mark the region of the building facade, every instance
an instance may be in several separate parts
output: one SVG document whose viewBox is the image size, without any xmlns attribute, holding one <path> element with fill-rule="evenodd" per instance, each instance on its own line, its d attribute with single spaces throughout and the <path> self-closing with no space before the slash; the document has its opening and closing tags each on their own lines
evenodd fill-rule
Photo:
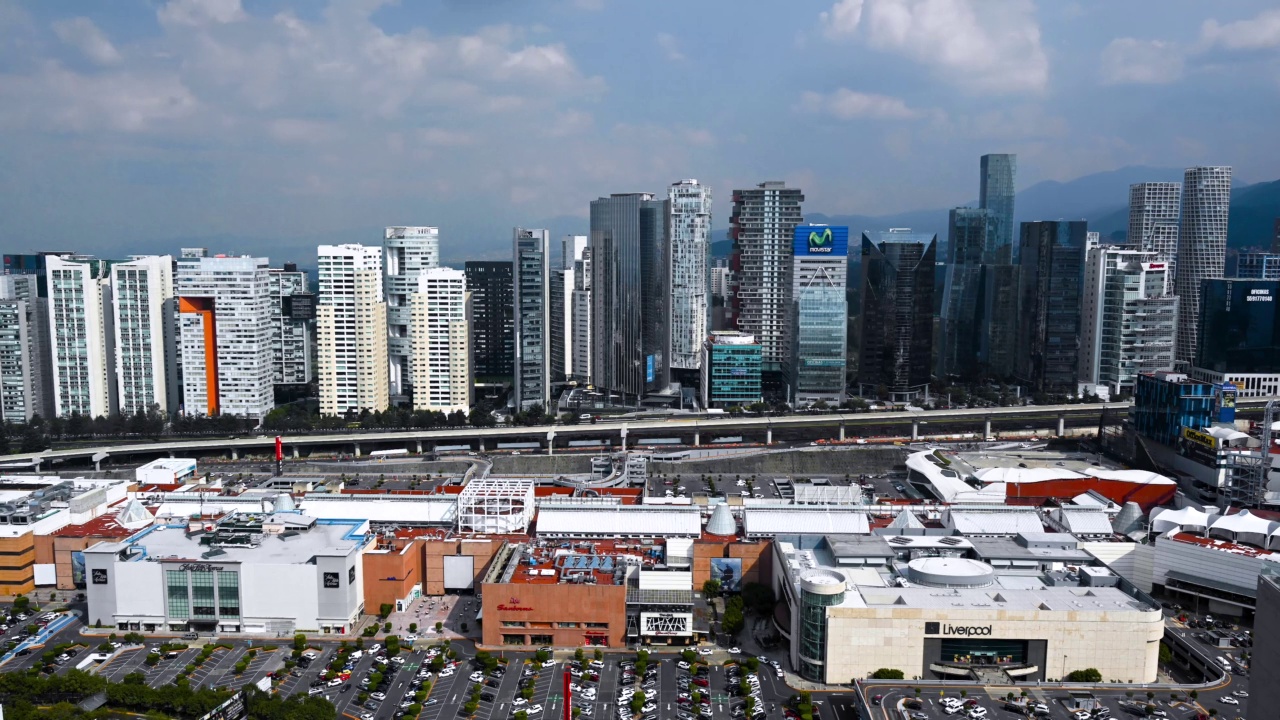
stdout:
<svg viewBox="0 0 1280 720">
<path fill-rule="evenodd" d="M 106 416 L 115 412 L 114 334 L 111 287 L 102 265 L 93 261 L 78 262 L 49 255 L 46 264 L 49 310 L 48 315 L 51 350 L 54 413 L 60 417 L 76 414 L 92 417 Z"/>
<path fill-rule="evenodd" d="M 1080 335 L 1079 382 L 1084 384 L 1107 385 L 1113 393 L 1130 392 L 1139 374 L 1173 369 L 1177 314 L 1177 298 L 1167 294 L 1169 268 L 1154 251 L 1138 250 L 1135 245 L 1121 246 L 1102 245 L 1092 238 L 1086 247 Z"/>
<path fill-rule="evenodd" d="M 50 371 L 47 343 L 49 330 L 45 301 L 38 296 L 38 277 L 34 275 L 0 275 L 0 421 L 20 424 L 29 421 L 33 415 L 49 416 L 45 405 L 45 379 Z"/>
<path fill-rule="evenodd" d="M 526 410 L 536 405 L 545 409 L 551 404 L 550 387 L 552 375 L 550 240 L 548 230 L 515 228 L 513 234 L 514 331 L 515 362 L 513 406 L 518 410 Z"/>
<path fill-rule="evenodd" d="M 861 304 L 862 328 L 859 369 L 859 384 L 861 394 L 887 393 L 889 399 L 906 400 L 914 398 L 930 382 L 933 363 L 932 352 L 936 250 L 936 236 L 896 228 L 887 232 L 863 233 L 861 240 L 862 272 Z"/>
<path fill-rule="evenodd" d="M 1020 275 L 1020 308 L 1017 376 L 1037 391 L 1072 394 L 1077 392 L 1084 257 L 1088 225 L 1083 221 L 1040 221 L 1023 223 L 1019 255 Z"/>
<path fill-rule="evenodd" d="M 1176 274 L 1176 294 L 1179 298 L 1179 317 L 1176 353 L 1178 362 L 1193 363 L 1198 345 L 1198 320 L 1200 313 L 1200 289 L 1202 280 L 1222 277 L 1224 272 L 1232 171 L 1231 167 L 1191 167 L 1185 171 L 1182 192 Z"/>
<path fill-rule="evenodd" d="M 581 258 L 575 261 L 573 275 L 574 285 L 570 301 L 571 323 L 568 331 L 571 335 L 570 364 L 570 379 L 587 383 L 591 382 L 593 344 L 592 339 L 592 297 L 591 293 L 592 271 L 592 251 L 589 246 L 583 249 Z"/>
<path fill-rule="evenodd" d="M 472 329 L 471 334 L 474 373 L 480 379 L 502 378 L 508 380 L 513 376 L 514 360 L 514 308 L 513 263 L 504 261 L 469 261 L 464 264 L 467 286 L 473 297 Z"/>
<path fill-rule="evenodd" d="M 1195 354 L 1194 367 L 1219 373 L 1258 374 L 1280 374 L 1280 311 L 1276 308 L 1280 299 L 1280 281 L 1265 280 L 1215 279 L 1202 281 L 1200 293 L 1201 303 L 1199 319 L 1200 330 L 1199 345 Z"/>
<path fill-rule="evenodd" d="M 153 408 L 168 414 L 176 413 L 180 401 L 176 333 L 176 300 L 174 295 L 173 258 L 167 255 L 141 258 L 111 266 L 111 281 L 114 317 L 115 375 L 119 412 L 127 417 Z"/>
<path fill-rule="evenodd" d="M 1253 626 L 1254 643 L 1251 653 L 1251 668 L 1250 697 L 1245 702 L 1250 717 L 1263 717 L 1280 703 L 1280 566 L 1274 563 L 1267 563 L 1268 567 L 1258 576 L 1256 594 L 1256 609 Z"/>
<path fill-rule="evenodd" d="M 182 412 L 191 415 L 232 415 L 260 419 L 274 407 L 270 282 L 267 258 L 214 256 L 179 258 L 177 276 L 179 353 L 182 372 Z"/>
<path fill-rule="evenodd" d="M 471 296 L 466 287 L 466 276 L 464 271 L 441 267 L 428 270 L 419 276 L 419 288 L 411 297 L 412 314 L 410 327 L 415 379 L 413 406 L 415 410 L 432 410 L 448 413 L 456 411 L 468 412 L 473 402 L 473 379 L 469 339 L 471 319 Z"/>
<path fill-rule="evenodd" d="M 846 385 L 848 307 L 846 301 L 848 258 L 848 228 L 844 226 L 800 225 L 795 228 L 793 244 L 793 281 L 794 321 L 793 354 L 790 360 L 792 391 L 789 398 L 796 407 L 812 405 L 818 401 L 837 406 L 844 400 Z"/>
<path fill-rule="evenodd" d="M 979 315 L 977 321 L 979 336 L 979 347 L 978 351 L 980 372 L 999 378 L 1013 378 L 1016 373 L 1018 354 L 1018 338 L 1020 311 L 1020 267 L 1016 265 L 983 265 L 981 272 L 981 280 L 979 296 Z"/>
<path fill-rule="evenodd" d="M 1168 372 L 1138 375 L 1134 391 L 1134 403 L 1130 412 L 1136 431 L 1143 436 L 1170 447 L 1174 446 L 1181 436 L 1182 428 L 1200 429 L 1211 425 L 1215 389 L 1212 385 L 1191 379 L 1185 374 Z"/>
<path fill-rule="evenodd" d="M 955 208 L 950 211 L 949 222 L 948 255 L 940 316 L 940 346 L 938 353 L 938 376 L 952 375 L 966 377 L 974 375 L 979 368 L 980 327 L 978 323 L 981 280 L 983 265 L 995 263 L 995 230 L 997 225 L 993 220 L 992 211 L 980 208 Z"/>
<path fill-rule="evenodd" d="M 1280 280 L 1280 253 L 1243 253 L 1238 256 L 1236 277 L 1244 279 Z"/>
<path fill-rule="evenodd" d="M 781 395 L 779 385 L 786 382 L 785 366 L 789 361 L 791 342 L 787 327 L 792 310 L 792 245 L 795 226 L 803 223 L 802 205 L 804 197 L 800 188 L 787 188 L 784 182 L 768 181 L 751 188 L 734 190 L 730 226 L 730 238 L 733 243 L 733 268 L 736 285 L 732 312 L 739 330 L 755 337 L 762 347 L 762 359 L 768 393 Z"/>
<path fill-rule="evenodd" d="M 600 389 L 623 403 L 637 403 L 644 394 L 665 389 L 668 383 L 667 330 L 665 326 L 670 298 L 667 282 L 666 259 L 668 201 L 656 199 L 652 193 L 623 193 L 592 201 L 590 208 L 592 382 Z"/>
<path fill-rule="evenodd" d="M 1016 258 L 1015 236 L 1014 213 L 1016 189 L 1016 154 L 986 154 L 980 158 L 980 188 L 979 207 L 989 212 L 991 240 L 995 248 L 1008 248 L 1012 256 L 1003 262 L 1013 262 Z"/>
<path fill-rule="evenodd" d="M 702 406 L 707 409 L 714 408 L 744 407 L 762 400 L 761 377 L 761 347 L 751 335 L 734 331 L 713 331 L 704 343 L 701 377 Z"/>
<path fill-rule="evenodd" d="M 321 414 L 339 416 L 364 410 L 379 411 L 387 409 L 390 397 L 387 322 L 387 304 L 383 298 L 383 253 L 380 249 L 356 244 L 323 245 L 318 248 L 317 347 L 317 370 Z"/>
<path fill-rule="evenodd" d="M 307 273 L 298 270 L 294 264 L 286 263 L 282 269 L 271 269 L 269 274 L 272 310 L 273 382 L 278 385 L 304 385 L 313 378 L 313 358 L 315 350 L 315 295 L 309 292 Z"/>
<path fill-rule="evenodd" d="M 387 357 L 390 364 L 388 379 L 390 394 L 399 397 L 407 396 L 412 390 L 412 342 L 408 332 L 411 319 L 410 295 L 417 291 L 419 274 L 427 270 L 439 266 L 439 231 L 437 227 L 415 226 L 385 227 L 384 233 L 382 266 L 387 320 Z"/>
<path fill-rule="evenodd" d="M 673 183 L 668 189 L 669 214 L 667 218 L 668 256 L 666 264 L 671 295 L 668 321 L 669 335 L 666 353 L 673 371 L 687 371 L 685 380 L 692 382 L 697 376 L 701 360 L 701 345 L 707 334 L 710 308 L 709 276 L 712 210 L 712 193 L 710 188 L 693 179 Z"/>
<path fill-rule="evenodd" d="M 1147 182 L 1130 185 L 1127 242 L 1145 251 L 1155 253 L 1154 262 L 1165 263 L 1169 270 L 1166 277 L 1170 284 L 1168 290 L 1173 293 L 1177 265 L 1180 207 L 1182 184 L 1174 182 Z"/>
</svg>

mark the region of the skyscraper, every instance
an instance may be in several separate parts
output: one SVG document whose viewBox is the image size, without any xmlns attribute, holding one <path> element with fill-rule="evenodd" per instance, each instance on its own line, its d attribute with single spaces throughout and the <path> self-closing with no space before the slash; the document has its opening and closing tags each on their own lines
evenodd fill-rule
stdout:
<svg viewBox="0 0 1280 720">
<path fill-rule="evenodd" d="M 506 382 L 512 379 L 514 362 L 514 309 L 513 264 L 509 261 L 467 261 L 464 266 L 467 287 L 472 296 L 471 342 L 474 374 L 482 382 L 497 379 Z"/>
<path fill-rule="evenodd" d="M 702 346 L 707 334 L 710 308 L 709 277 L 712 198 L 711 189 L 693 178 L 672 184 L 668 189 L 668 252 L 667 265 L 671 295 L 668 325 L 669 337 L 667 352 L 673 372 L 684 371 L 679 380 L 690 385 L 697 383 L 702 356 Z"/>
<path fill-rule="evenodd" d="M 80 262 L 49 256 L 46 261 L 51 347 L 54 412 L 59 417 L 76 414 L 92 417 L 106 416 L 115 412 L 114 355 L 110 283 L 101 264 L 90 261 Z"/>
<path fill-rule="evenodd" d="M 762 347 L 762 373 L 765 397 L 782 398 L 788 380 L 785 370 L 791 351 L 791 340 L 788 329 L 792 308 L 792 247 L 794 228 L 803 222 L 801 204 L 805 198 L 799 188 L 786 188 L 784 181 L 767 181 L 752 188 L 734 190 L 730 226 L 730 238 L 733 242 L 733 268 L 736 285 L 733 313 L 739 330 L 753 336 Z"/>
<path fill-rule="evenodd" d="M 1237 270 L 1234 276 L 1243 279 L 1260 279 L 1273 280 L 1280 279 L 1280 253 L 1241 253 L 1237 259 Z"/>
<path fill-rule="evenodd" d="M 412 344 L 408 334 L 411 312 L 409 297 L 418 288 L 418 277 L 423 271 L 439 266 L 439 232 L 437 227 L 411 226 L 385 227 L 384 234 L 382 267 L 385 274 L 384 280 L 388 335 L 387 352 L 389 363 L 389 391 L 391 395 L 402 397 L 410 393 L 412 386 Z"/>
<path fill-rule="evenodd" d="M 931 380 L 936 248 L 936 236 L 903 229 L 896 229 L 886 232 L 862 233 L 861 341 L 859 371 L 859 382 L 862 393 L 883 391 L 895 400 L 912 400 Z"/>
<path fill-rule="evenodd" d="M 167 255 L 146 257 L 112 265 L 111 272 L 114 317 L 115 375 L 119 412 L 127 416 L 146 412 L 154 405 L 160 411 L 171 414 L 177 412 L 180 396 L 179 389 L 176 326 L 176 300 L 174 294 L 173 257 Z"/>
<path fill-rule="evenodd" d="M 1194 362 L 1194 368 L 1225 374 L 1280 375 L 1280 311 L 1276 307 L 1280 301 L 1280 282 L 1272 280 L 1207 279 L 1202 282 L 1200 326 L 1201 335 Z M 1246 397 L 1254 393 L 1241 393 Z"/>
<path fill-rule="evenodd" d="M 298 270 L 294 264 L 286 263 L 282 269 L 272 268 L 269 273 L 272 314 L 273 382 L 278 385 L 300 385 L 310 382 L 313 372 L 315 296 L 308 291 L 307 273 Z"/>
<path fill-rule="evenodd" d="M 846 299 L 848 260 L 848 228 L 843 226 L 799 225 L 794 230 L 793 252 L 794 346 L 790 362 L 793 405 L 800 407 L 822 402 L 838 406 L 844 399 L 846 383 L 848 309 Z"/>
<path fill-rule="evenodd" d="M 470 329 L 470 309 L 471 297 L 466 288 L 465 272 L 451 268 L 437 267 L 426 271 L 419 276 L 419 288 L 411 297 L 412 318 L 411 329 L 415 383 L 413 404 L 414 410 L 433 410 L 446 413 L 469 410 L 473 400 L 473 379 L 471 370 Z"/>
<path fill-rule="evenodd" d="M 1148 182 L 1130 185 L 1127 242 L 1142 250 L 1156 253 L 1155 261 L 1169 265 L 1166 277 L 1170 284 L 1169 291 L 1173 291 L 1173 280 L 1176 274 L 1178 246 L 1181 183 L 1173 182 Z"/>
<path fill-rule="evenodd" d="M 515 326 L 514 344 L 515 358 L 514 407 L 518 410 L 525 410 L 535 405 L 548 409 L 550 402 L 551 367 L 550 264 L 550 247 L 549 232 L 544 229 L 527 229 L 518 227 L 513 229 L 514 316 Z"/>
<path fill-rule="evenodd" d="M 995 237 L 991 211 L 986 209 L 957 208 L 950 210 L 948 254 L 940 318 L 940 346 L 938 354 L 938 375 L 973 376 L 979 368 L 980 328 L 978 323 L 982 266 L 996 262 Z M 1009 251 L 1003 252 L 1005 265 Z"/>
<path fill-rule="evenodd" d="M 0 279 L 0 422 L 25 423 L 36 414 L 44 416 L 49 412 L 44 409 L 44 387 L 42 375 L 48 372 L 47 349 L 40 347 L 49 332 L 47 316 L 38 310 L 44 306 L 44 301 L 38 297 L 39 278 L 34 275 L 2 275 Z"/>
<path fill-rule="evenodd" d="M 264 257 L 186 256 L 179 259 L 177 275 L 179 354 L 182 373 L 182 411 L 189 415 L 230 415 L 261 419 L 274 407 L 272 372 L 271 310 L 268 260 Z"/>
<path fill-rule="evenodd" d="M 571 296 L 571 325 L 567 332 L 572 336 L 570 377 L 576 380 L 591 383 L 592 347 L 592 306 L 591 289 L 592 273 L 592 249 L 588 246 L 583 249 L 580 259 L 575 261 L 573 280 L 574 284 Z"/>
<path fill-rule="evenodd" d="M 979 208 L 990 211 L 990 221 L 992 225 L 992 237 L 996 248 L 1009 248 L 1013 254 L 1006 262 L 1016 259 L 1017 249 L 1014 245 L 1014 218 L 1016 167 L 1016 154 L 988 154 L 981 157 L 980 197 Z"/>
<path fill-rule="evenodd" d="M 318 246 L 317 347 L 317 371 L 321 414 L 340 416 L 365 410 L 382 411 L 389 407 L 389 381 L 387 305 L 383 293 L 383 253 L 380 249 L 356 244 Z"/>
<path fill-rule="evenodd" d="M 589 253 L 586 236 L 567 235 L 562 240 L 561 269 L 551 271 L 550 303 L 551 307 L 550 313 L 551 379 L 554 384 L 574 377 L 574 357 L 576 350 L 574 329 L 574 293 L 578 283 L 584 254 Z"/>
<path fill-rule="evenodd" d="M 1019 255 L 1020 275 L 1019 348 L 1016 375 L 1037 391 L 1074 395 L 1077 391 L 1084 254 L 1087 236 L 1087 223 L 1083 221 L 1023 222 Z"/>
<path fill-rule="evenodd" d="M 667 200 L 656 200 L 652 193 L 625 193 L 597 199 L 590 206 L 592 358 L 592 382 L 621 401 L 634 404 L 645 393 L 664 389 L 669 381 L 665 322 L 669 300 L 665 267 Z"/>
<path fill-rule="evenodd" d="M 1229 210 L 1232 169 L 1224 166 L 1208 167 L 1191 167 L 1184 172 L 1176 271 L 1176 294 L 1179 298 L 1179 315 L 1176 357 L 1178 362 L 1193 363 L 1198 345 L 1198 321 L 1200 313 L 1200 289 L 1202 280 L 1222 277 L 1224 272 Z"/>
</svg>

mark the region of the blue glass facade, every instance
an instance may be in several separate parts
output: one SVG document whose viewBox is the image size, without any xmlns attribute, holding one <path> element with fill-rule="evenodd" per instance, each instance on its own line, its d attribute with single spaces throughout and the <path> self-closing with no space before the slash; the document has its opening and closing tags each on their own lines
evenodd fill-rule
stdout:
<svg viewBox="0 0 1280 720">
<path fill-rule="evenodd" d="M 1134 392 L 1134 404 L 1131 412 L 1135 430 L 1144 437 L 1172 447 L 1176 446 L 1182 427 L 1198 429 L 1211 425 L 1216 389 L 1214 385 L 1189 379 L 1184 375 L 1172 373 L 1138 374 Z"/>
<path fill-rule="evenodd" d="M 980 199 L 980 207 L 991 212 L 991 217 L 994 248 L 1012 253 L 997 262 L 1002 263 L 1015 262 L 1017 249 L 1014 245 L 1014 218 L 1016 154 L 989 154 L 981 157 Z"/>
<path fill-rule="evenodd" d="M 702 373 L 703 381 L 703 403 L 705 408 L 723 408 L 748 405 L 760 401 L 762 396 L 761 378 L 762 360 L 762 347 L 752 336 L 730 331 L 713 333 L 705 344 Z"/>
</svg>

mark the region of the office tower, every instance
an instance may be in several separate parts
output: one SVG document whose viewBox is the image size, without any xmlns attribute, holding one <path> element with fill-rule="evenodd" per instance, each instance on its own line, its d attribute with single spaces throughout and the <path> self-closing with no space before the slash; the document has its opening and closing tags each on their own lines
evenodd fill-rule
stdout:
<svg viewBox="0 0 1280 720">
<path fill-rule="evenodd" d="M 1230 167 L 1190 167 L 1185 171 L 1182 191 L 1176 273 L 1176 294 L 1179 298 L 1179 315 L 1176 357 L 1178 362 L 1192 363 L 1198 344 L 1199 293 L 1202 279 L 1222 278 L 1224 272 L 1232 171 Z"/>
<path fill-rule="evenodd" d="M 669 300 L 665 267 L 667 200 L 657 200 L 652 193 L 613 194 L 593 201 L 590 207 L 591 289 L 592 299 L 592 380 L 597 387 L 623 403 L 637 403 L 643 394 L 665 389 L 668 383 L 665 322 Z"/>
<path fill-rule="evenodd" d="M 437 227 L 416 227 L 394 226 L 385 228 L 384 233 L 382 268 L 384 272 L 385 301 L 387 318 L 387 353 L 389 361 L 389 394 L 402 398 L 412 391 L 412 352 L 408 329 L 411 318 L 409 295 L 417 290 L 417 278 L 423 271 L 439 266 L 439 232 Z"/>
<path fill-rule="evenodd" d="M 341 416 L 366 410 L 373 412 L 385 410 L 389 405 L 389 380 L 387 304 L 383 298 L 383 253 L 377 248 L 353 244 L 318 246 L 317 342 L 317 370 L 321 414 Z M 402 345 L 403 359 L 411 354 L 411 349 Z M 408 307 L 409 297 L 401 293 L 400 300 Z M 395 254 L 394 247 L 386 248 L 388 255 Z M 402 339 L 408 339 L 406 326 Z"/>
<path fill-rule="evenodd" d="M 209 257 L 209 252 L 207 248 L 193 247 L 184 247 L 180 249 L 179 259 L 195 259 Z"/>
<path fill-rule="evenodd" d="M 979 373 L 993 378 L 1010 379 L 1016 375 L 1020 308 L 1020 269 L 1018 265 L 982 265 L 981 272 L 977 325 L 979 338 L 978 357 Z"/>
<path fill-rule="evenodd" d="M 1178 247 L 1181 184 L 1174 182 L 1147 182 L 1130 185 L 1127 243 L 1145 251 L 1157 253 L 1154 261 L 1168 264 L 1167 279 L 1170 283 L 1169 292 L 1173 291 L 1173 281 L 1176 275 Z"/>
<path fill-rule="evenodd" d="M 1087 237 L 1087 223 L 1083 221 L 1038 221 L 1023 223 L 1019 253 L 1020 279 L 1019 339 L 1016 375 L 1037 391 L 1075 395 L 1077 388 L 1084 255 Z"/>
<path fill-rule="evenodd" d="M 115 378 L 119 412 L 127 417 L 153 408 L 170 415 L 177 412 L 180 400 L 176 327 L 176 300 L 174 294 L 173 257 L 167 255 L 143 257 L 112 265 L 111 280 L 114 313 Z"/>
<path fill-rule="evenodd" d="M 956 208 L 950 211 L 948 252 L 940 318 L 940 346 L 938 354 L 938 375 L 972 376 L 978 372 L 981 340 L 978 320 L 982 269 L 984 265 L 997 263 L 997 256 L 1002 255 L 1002 264 L 1008 264 L 1009 251 L 996 253 L 994 226 L 990 209 Z"/>
<path fill-rule="evenodd" d="M 266 257 L 191 256 L 178 259 L 177 275 L 179 356 L 182 373 L 182 401 L 184 414 L 214 416 L 219 414 L 261 419 L 274 407 L 272 376 L 271 305 L 268 261 Z"/>
<path fill-rule="evenodd" d="M 666 264 L 669 275 L 670 297 L 668 326 L 669 340 L 666 354 L 674 371 L 685 371 L 680 378 L 684 383 L 693 384 L 697 381 L 702 354 L 702 346 L 707 334 L 710 309 L 709 279 L 712 190 L 693 178 L 672 184 L 668 189 L 668 256 Z"/>
<path fill-rule="evenodd" d="M 564 270 L 573 270 L 576 262 L 581 259 L 583 253 L 589 245 L 589 238 L 585 235 L 564 235 L 561 240 L 561 261 L 559 269 Z"/>
<path fill-rule="evenodd" d="M 48 372 L 48 366 L 41 358 L 47 359 L 47 347 L 40 346 L 48 334 L 48 322 L 45 313 L 38 311 L 45 305 L 38 295 L 39 278 L 34 275 L 0 275 L 0 422 L 25 423 L 37 414 L 44 416 L 44 381 L 42 376 Z"/>
<path fill-rule="evenodd" d="M 1280 572 L 1272 562 L 1263 562 L 1257 581 L 1256 598 L 1249 666 L 1249 698 L 1242 701 L 1242 707 L 1247 707 L 1247 718 L 1264 718 L 1280 704 Z"/>
<path fill-rule="evenodd" d="M 1011 254 L 1009 258 L 999 262 L 1011 262 L 1015 260 L 1017 249 L 1014 245 L 1014 219 L 1016 167 L 1016 154 L 986 154 L 980 158 L 980 208 L 990 211 L 991 231 L 995 248 L 1009 248 Z"/>
<path fill-rule="evenodd" d="M 592 309 L 591 286 L 592 275 L 591 248 L 588 246 L 582 250 L 581 258 L 575 261 L 573 280 L 574 284 L 571 296 L 571 325 L 569 331 L 572 337 L 570 375 L 572 379 L 587 383 L 591 383 L 592 335 Z"/>
<path fill-rule="evenodd" d="M 1280 253 L 1243 253 L 1238 256 L 1236 277 L 1243 279 L 1258 279 L 1273 280 L 1280 279 Z"/>
<path fill-rule="evenodd" d="M 574 378 L 574 355 L 576 351 L 574 332 L 574 294 L 582 268 L 584 254 L 589 254 L 586 236 L 569 235 L 562 239 L 562 268 L 552 271 L 549 298 L 551 377 L 553 384 Z"/>
<path fill-rule="evenodd" d="M 839 405 L 844 399 L 846 383 L 847 337 L 848 312 L 846 298 L 848 259 L 848 228 L 843 226 L 799 225 L 794 229 L 793 254 L 794 349 L 790 362 L 792 385 L 791 401 L 796 407 L 812 405 L 817 402 Z"/>
<path fill-rule="evenodd" d="M 1172 370 L 1177 317 L 1177 298 L 1167 293 L 1169 265 L 1160 260 L 1158 251 L 1138 249 L 1137 243 L 1124 246 L 1100 245 L 1095 233 L 1089 233 L 1086 243 L 1079 351 L 1079 382 L 1094 385 L 1107 385 L 1112 393 L 1132 392 L 1138 374 Z"/>
<path fill-rule="evenodd" d="M 550 406 L 551 362 L 551 316 L 549 258 L 550 252 L 549 231 L 542 229 L 513 228 L 513 274 L 515 321 L 515 364 L 513 405 L 518 410 L 526 410 L 536 405 L 546 409 Z"/>
<path fill-rule="evenodd" d="M 465 271 L 437 266 L 419 275 L 419 288 L 411 297 L 411 335 L 415 380 L 413 406 L 415 410 L 430 410 L 448 413 L 456 411 L 468 412 L 472 404 L 473 382 L 469 337 L 471 321 L 470 313 L 471 295 L 467 292 Z"/>
<path fill-rule="evenodd" d="M 1205 279 L 1202 283 L 1199 323 L 1200 343 L 1195 354 L 1194 367 L 1219 373 L 1260 374 L 1280 374 L 1280 311 L 1276 308 L 1280 299 L 1280 280 Z"/>
<path fill-rule="evenodd" d="M 931 377 L 935 279 L 936 236 L 903 229 L 894 229 L 887 232 L 862 233 L 861 339 L 859 377 L 861 392 L 883 394 L 894 400 L 910 400 L 927 387 Z"/>
<path fill-rule="evenodd" d="M 514 357 L 514 298 L 512 262 L 467 261 L 464 266 L 467 288 L 472 294 L 472 317 L 471 340 L 474 373 L 479 381 L 495 379 L 509 381 L 513 375 Z"/>
<path fill-rule="evenodd" d="M 730 238 L 733 242 L 732 268 L 736 287 L 732 313 L 739 330 L 754 336 L 761 345 L 765 392 L 766 396 L 784 397 L 786 379 L 784 369 L 789 359 L 791 345 L 787 327 L 792 309 L 792 247 L 794 227 L 803 222 L 801 206 L 804 198 L 800 188 L 786 188 L 783 182 L 769 181 L 750 189 L 734 190 L 732 213 L 730 219 Z"/>
<path fill-rule="evenodd" d="M 50 255 L 46 260 L 51 348 L 54 413 L 60 417 L 76 414 L 92 417 L 106 416 L 115 412 L 114 353 L 114 331 L 112 327 L 111 288 L 102 266 L 93 262 L 74 262 Z"/>
<path fill-rule="evenodd" d="M 299 271 L 294 263 L 285 263 L 282 269 L 272 268 L 269 272 L 272 318 L 273 382 L 278 385 L 301 385 L 310 382 L 313 373 L 314 327 L 316 296 L 308 291 L 308 277 L 304 271 Z"/>
<path fill-rule="evenodd" d="M 703 408 L 722 408 L 746 406 L 761 401 L 761 346 L 755 340 L 753 336 L 735 331 L 713 331 L 703 343 L 701 369 L 701 400 Z"/>
</svg>

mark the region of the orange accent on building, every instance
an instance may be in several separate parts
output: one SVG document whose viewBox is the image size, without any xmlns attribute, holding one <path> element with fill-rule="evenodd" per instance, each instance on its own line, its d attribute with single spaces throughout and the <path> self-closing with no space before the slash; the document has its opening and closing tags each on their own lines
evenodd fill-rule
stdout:
<svg viewBox="0 0 1280 720">
<path fill-rule="evenodd" d="M 218 415 L 220 404 L 217 358 L 215 302 L 213 298 L 201 297 L 179 297 L 179 313 L 201 315 L 204 335 L 205 369 L 207 398 L 206 403 L 208 416 Z"/>
<path fill-rule="evenodd" d="M 616 648 L 626 646 L 626 585 L 556 584 L 495 584 L 484 584 L 482 597 L 483 611 L 482 633 L 484 645 L 578 647 L 586 645 L 599 645 Z"/>
<path fill-rule="evenodd" d="M 1177 484 L 1138 483 L 1094 477 L 1060 479 L 1023 483 L 1011 482 L 1006 485 L 1006 502 L 1011 505 L 1041 504 L 1049 500 L 1067 500 L 1092 491 L 1118 504 L 1131 501 L 1137 503 L 1145 514 L 1154 507 L 1171 503 L 1177 490 Z"/>
<path fill-rule="evenodd" d="M 748 541 L 734 539 L 722 539 L 711 536 L 705 536 L 693 543 L 693 587 L 695 591 L 700 591 L 704 583 L 711 578 L 711 558 L 737 558 L 742 560 L 742 584 L 759 583 L 767 586 L 771 584 L 772 569 L 771 556 L 772 540 Z"/>
</svg>

